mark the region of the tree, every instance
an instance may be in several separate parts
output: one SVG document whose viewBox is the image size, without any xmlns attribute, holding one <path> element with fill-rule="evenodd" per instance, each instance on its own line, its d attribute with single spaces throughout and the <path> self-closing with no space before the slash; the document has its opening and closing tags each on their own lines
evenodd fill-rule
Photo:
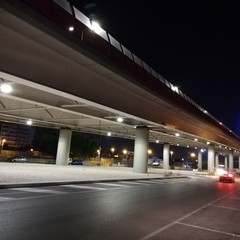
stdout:
<svg viewBox="0 0 240 240">
<path fill-rule="evenodd" d="M 77 156 L 80 157 L 91 157 L 96 156 L 97 150 L 99 146 L 99 137 L 95 135 L 81 133 L 77 132 L 73 132 L 72 135 L 70 153 L 71 151 L 71 157 Z M 32 143 L 32 146 L 34 149 L 50 155 L 56 156 L 59 135 L 59 131 L 58 129 L 36 128 Z"/>
<path fill-rule="evenodd" d="M 73 156 L 84 157 L 92 157 L 96 156 L 98 147 L 99 147 L 99 141 L 98 136 L 94 135 L 81 133 L 77 132 L 73 132 L 72 135 L 71 146 L 71 150 L 70 150 L 73 154 Z"/>
<path fill-rule="evenodd" d="M 32 146 L 35 150 L 55 156 L 56 155 L 58 140 L 59 134 L 59 130 L 55 129 L 41 128 L 36 128 L 35 131 L 32 143 Z"/>
</svg>

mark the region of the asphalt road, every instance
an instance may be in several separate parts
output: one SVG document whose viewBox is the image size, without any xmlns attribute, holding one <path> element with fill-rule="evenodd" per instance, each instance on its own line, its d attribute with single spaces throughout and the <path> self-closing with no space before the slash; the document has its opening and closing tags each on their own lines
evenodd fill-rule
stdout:
<svg viewBox="0 0 240 240">
<path fill-rule="evenodd" d="M 239 225 L 240 219 L 240 183 L 220 183 L 215 179 L 200 177 L 194 177 L 183 179 L 170 179 L 126 181 L 71 185 L 65 185 L 46 187 L 20 188 L 4 189 L 0 190 L 0 240 L 73 240 L 77 239 L 116 240 L 152 240 L 161 239 L 165 240 L 206 239 L 240 239 L 240 233 Z"/>
</svg>

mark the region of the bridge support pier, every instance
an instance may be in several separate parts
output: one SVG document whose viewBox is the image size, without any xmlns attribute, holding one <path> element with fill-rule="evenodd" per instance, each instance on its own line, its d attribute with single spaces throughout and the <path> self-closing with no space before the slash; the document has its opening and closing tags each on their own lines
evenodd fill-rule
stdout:
<svg viewBox="0 0 240 240">
<path fill-rule="evenodd" d="M 198 152 L 198 168 L 201 172 L 202 170 L 202 152 L 201 148 Z"/>
<path fill-rule="evenodd" d="M 240 171 L 240 154 L 238 157 L 238 171 Z"/>
<path fill-rule="evenodd" d="M 208 147 L 208 172 L 210 173 L 214 173 L 214 146 L 210 144 Z"/>
<path fill-rule="evenodd" d="M 225 169 L 228 169 L 229 168 L 228 163 L 228 156 L 226 154 L 224 158 L 225 160 Z"/>
<path fill-rule="evenodd" d="M 215 154 L 215 167 L 218 168 L 219 164 L 219 154 L 217 151 Z"/>
<path fill-rule="evenodd" d="M 164 143 L 163 150 L 163 169 L 168 170 L 169 168 L 169 162 L 170 148 L 170 144 L 168 143 Z"/>
<path fill-rule="evenodd" d="M 231 149 L 229 152 L 229 171 L 233 171 L 233 152 Z"/>
<path fill-rule="evenodd" d="M 60 129 L 58 144 L 57 150 L 56 161 L 56 165 L 66 165 L 68 164 L 68 160 L 70 151 L 70 147 L 71 141 L 72 131 L 69 129 Z"/>
<path fill-rule="evenodd" d="M 149 137 L 149 129 L 146 127 L 137 127 L 136 130 L 135 134 L 134 153 L 133 172 L 140 173 L 147 173 L 147 167 L 148 155 Z"/>
</svg>

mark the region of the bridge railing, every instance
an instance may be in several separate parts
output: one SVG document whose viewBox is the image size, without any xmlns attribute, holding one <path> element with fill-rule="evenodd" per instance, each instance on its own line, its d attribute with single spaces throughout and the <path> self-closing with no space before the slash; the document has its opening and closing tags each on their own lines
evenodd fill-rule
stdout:
<svg viewBox="0 0 240 240">
<path fill-rule="evenodd" d="M 105 56 L 112 59 L 117 63 L 123 66 L 128 70 L 141 78 L 144 76 L 149 82 L 149 84 L 154 84 L 154 82 L 157 79 L 170 90 L 175 92 L 179 96 L 178 101 L 183 102 L 183 98 L 193 106 L 206 115 L 211 118 L 214 123 L 220 124 L 220 122 L 204 109 L 161 75 L 123 45 L 98 25 L 96 29 L 94 27 L 95 22 L 92 21 L 72 4 L 66 0 L 46 0 L 42 1 L 24 0 L 20 1 L 24 3 L 49 19 L 66 31 L 80 39 L 82 43 L 86 43 L 86 45 L 98 50 Z M 240 138 L 224 125 L 221 122 L 221 126 L 225 128 L 229 132 L 230 132 L 238 138 Z M 167 93 L 168 97 L 171 93 Z"/>
</svg>

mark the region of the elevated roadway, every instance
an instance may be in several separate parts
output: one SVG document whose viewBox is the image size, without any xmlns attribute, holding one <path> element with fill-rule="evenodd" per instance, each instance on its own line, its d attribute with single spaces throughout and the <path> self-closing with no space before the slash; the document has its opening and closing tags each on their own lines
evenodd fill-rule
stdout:
<svg viewBox="0 0 240 240">
<path fill-rule="evenodd" d="M 209 143 L 213 145 L 216 151 L 223 152 L 234 151 L 234 154 L 239 154 L 240 144 L 239 137 L 219 121 L 174 86 L 110 35 L 102 29 L 97 33 L 93 31 L 91 21 L 67 1 L 54 1 L 50 0 L 40 1 L 23 0 L 9 1 L 1 0 L 0 5 L 0 72 L 1 84 L 6 83 L 11 84 L 13 90 L 10 94 L 0 93 L 0 120 L 24 125 L 28 119 L 32 119 L 33 125 L 52 128 L 67 128 L 73 131 L 105 135 L 109 132 L 115 137 L 134 139 L 136 126 L 143 126 L 149 129 L 149 141 L 189 147 L 206 148 Z M 118 117 L 122 118 L 124 122 L 117 122 Z"/>
</svg>

